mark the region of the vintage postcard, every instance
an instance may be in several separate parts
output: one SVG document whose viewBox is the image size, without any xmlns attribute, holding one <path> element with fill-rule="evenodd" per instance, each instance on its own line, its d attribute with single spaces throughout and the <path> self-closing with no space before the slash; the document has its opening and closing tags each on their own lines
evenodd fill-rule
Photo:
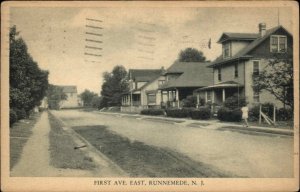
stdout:
<svg viewBox="0 0 300 192">
<path fill-rule="evenodd" d="M 110 1 L 24 1 L 14 2 L 2 2 L 1 9 L 1 190 L 6 191 L 295 191 L 299 190 L 299 5 L 294 1 Z"/>
</svg>

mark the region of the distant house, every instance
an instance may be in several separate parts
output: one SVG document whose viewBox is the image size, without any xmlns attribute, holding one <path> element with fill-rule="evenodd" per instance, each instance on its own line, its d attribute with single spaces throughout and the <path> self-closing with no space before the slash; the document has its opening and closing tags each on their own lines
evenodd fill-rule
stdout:
<svg viewBox="0 0 300 192">
<path fill-rule="evenodd" d="M 130 69 L 128 73 L 129 87 L 129 92 L 128 92 L 122 96 L 122 102 L 121 111 L 135 112 L 139 112 L 139 111 L 152 105 L 156 105 L 156 99 L 153 99 L 157 97 L 156 96 L 157 87 L 150 86 L 156 83 L 154 82 L 160 83 L 159 77 L 163 74 L 164 70 L 163 68 L 159 69 Z M 156 94 L 154 94 L 155 96 L 151 96 L 150 92 Z M 148 90 L 151 89 L 153 90 Z"/>
<path fill-rule="evenodd" d="M 289 54 L 292 58 L 293 46 L 293 37 L 284 27 L 279 26 L 266 30 L 266 24 L 259 23 L 259 33 L 223 33 L 218 41 L 222 46 L 222 54 L 208 66 L 213 69 L 213 84 L 196 90 L 195 92 L 200 96 L 206 100 L 204 101 L 220 105 L 225 101 L 225 99 L 235 94 L 246 97 L 247 102 L 251 104 L 267 102 L 271 102 L 278 106 L 282 106 L 282 103 L 275 99 L 275 97 L 267 92 L 263 91 L 259 93 L 253 89 L 253 75 L 257 75 L 267 65 L 269 60 L 273 58 L 274 54 Z"/>
<path fill-rule="evenodd" d="M 205 87 L 213 83 L 213 70 L 210 68 L 208 68 L 209 63 L 195 62 L 180 62 L 176 61 L 175 63 L 168 68 L 164 74 L 165 79 L 165 83 L 158 88 L 168 96 L 165 100 L 163 96 L 161 102 L 163 106 L 170 107 L 181 107 L 181 100 L 186 98 L 187 96 L 192 95 L 194 90 L 200 88 Z"/>
<path fill-rule="evenodd" d="M 67 96 L 67 99 L 66 100 L 62 100 L 60 103 L 60 108 L 71 108 L 78 107 L 79 105 L 78 101 L 77 88 L 76 86 L 59 86 L 62 88 L 63 94 L 64 92 Z"/>
</svg>

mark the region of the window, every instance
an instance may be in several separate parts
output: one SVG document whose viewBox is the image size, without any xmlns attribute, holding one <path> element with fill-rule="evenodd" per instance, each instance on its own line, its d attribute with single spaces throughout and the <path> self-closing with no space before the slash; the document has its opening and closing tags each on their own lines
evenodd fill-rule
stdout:
<svg viewBox="0 0 300 192">
<path fill-rule="evenodd" d="M 211 91 L 208 91 L 207 94 L 207 101 L 211 101 L 212 97 Z"/>
<path fill-rule="evenodd" d="M 147 95 L 148 103 L 149 104 L 153 104 L 154 103 L 155 105 L 156 101 L 156 94 L 149 94 Z"/>
<path fill-rule="evenodd" d="M 230 43 L 227 43 L 223 45 L 223 58 L 227 58 L 231 56 L 231 48 Z"/>
<path fill-rule="evenodd" d="M 158 80 L 158 86 L 160 86 L 164 84 L 165 82 L 165 80 Z"/>
<path fill-rule="evenodd" d="M 222 80 L 221 73 L 221 68 L 218 68 L 218 81 L 221 81 Z"/>
<path fill-rule="evenodd" d="M 238 64 L 237 62 L 234 66 L 234 77 L 237 78 L 238 76 Z"/>
<path fill-rule="evenodd" d="M 253 75 L 259 75 L 259 61 L 253 61 Z"/>
<path fill-rule="evenodd" d="M 273 53 L 282 53 L 286 52 L 287 48 L 287 37 L 285 36 L 276 35 L 272 35 L 270 41 L 270 51 Z"/>
<path fill-rule="evenodd" d="M 253 94 L 253 98 L 254 102 L 259 102 L 260 101 L 260 97 L 259 92 L 260 91 L 254 90 Z"/>
</svg>

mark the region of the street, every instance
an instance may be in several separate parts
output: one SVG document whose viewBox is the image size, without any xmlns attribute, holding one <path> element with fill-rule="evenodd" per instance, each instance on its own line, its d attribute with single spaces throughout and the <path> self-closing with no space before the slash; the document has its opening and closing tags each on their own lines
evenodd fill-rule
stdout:
<svg viewBox="0 0 300 192">
<path fill-rule="evenodd" d="M 128 138 L 131 142 L 138 141 L 150 146 L 168 149 L 186 156 L 195 161 L 203 163 L 213 167 L 217 170 L 234 175 L 237 177 L 268 178 L 293 177 L 293 137 L 263 134 L 248 134 L 236 132 L 225 129 L 214 129 L 211 125 L 207 127 L 190 127 L 180 123 L 174 123 L 142 119 L 132 116 L 123 116 L 93 112 L 87 112 L 71 110 L 63 110 L 61 111 L 51 111 L 51 113 L 62 120 L 66 126 L 70 127 L 81 126 L 92 126 L 99 125 L 106 126 L 108 130 L 116 134 Z"/>
</svg>

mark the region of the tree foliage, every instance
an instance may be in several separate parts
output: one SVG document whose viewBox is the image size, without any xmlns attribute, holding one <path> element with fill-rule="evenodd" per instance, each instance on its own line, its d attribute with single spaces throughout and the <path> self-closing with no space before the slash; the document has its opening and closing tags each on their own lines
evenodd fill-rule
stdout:
<svg viewBox="0 0 300 192">
<path fill-rule="evenodd" d="M 204 62 L 206 61 L 206 57 L 204 56 L 203 52 L 200 51 L 194 48 L 186 48 L 185 50 L 181 50 L 181 52 L 179 54 L 179 61 L 182 62 Z"/>
<path fill-rule="evenodd" d="M 19 36 L 19 32 L 17 32 L 16 25 L 10 28 L 9 38 L 10 37 L 9 44 L 10 42 L 9 65 L 9 76 L 10 94 L 9 96 L 10 108 L 14 110 L 15 109 L 25 110 L 28 115 L 31 110 L 36 106 L 40 105 L 42 100 L 46 94 L 46 92 L 48 85 L 48 71 L 41 70 L 38 65 L 31 56 L 28 52 L 27 46 L 23 39 Z"/>
<path fill-rule="evenodd" d="M 96 93 L 93 92 L 86 89 L 85 91 L 80 94 L 80 98 L 81 98 L 83 102 L 83 106 L 86 106 L 84 107 L 90 106 L 88 107 L 92 106 L 92 102 L 95 97 L 98 97 Z"/>
<path fill-rule="evenodd" d="M 254 83 L 253 87 L 256 91 L 260 91 L 265 90 L 275 96 L 275 98 L 282 102 L 285 105 L 289 106 L 293 109 L 294 102 L 293 91 L 294 87 L 293 82 L 294 79 L 293 74 L 293 59 L 292 55 L 284 54 L 275 54 L 273 58 L 269 60 L 267 66 L 257 75 L 253 75 L 253 79 Z"/>
<path fill-rule="evenodd" d="M 61 101 L 66 100 L 68 96 L 63 92 L 63 88 L 60 86 L 50 84 L 48 88 L 47 93 L 48 105 L 49 109 L 59 109 Z"/>
<path fill-rule="evenodd" d="M 123 66 L 119 65 L 117 67 L 116 65 L 112 71 L 113 72 L 105 72 L 103 75 L 104 83 L 102 84 L 101 97 L 102 95 L 101 103 L 101 107 L 120 106 L 121 104 L 121 99 L 123 94 L 129 91 L 127 77 L 127 72 L 126 70 Z"/>
</svg>

